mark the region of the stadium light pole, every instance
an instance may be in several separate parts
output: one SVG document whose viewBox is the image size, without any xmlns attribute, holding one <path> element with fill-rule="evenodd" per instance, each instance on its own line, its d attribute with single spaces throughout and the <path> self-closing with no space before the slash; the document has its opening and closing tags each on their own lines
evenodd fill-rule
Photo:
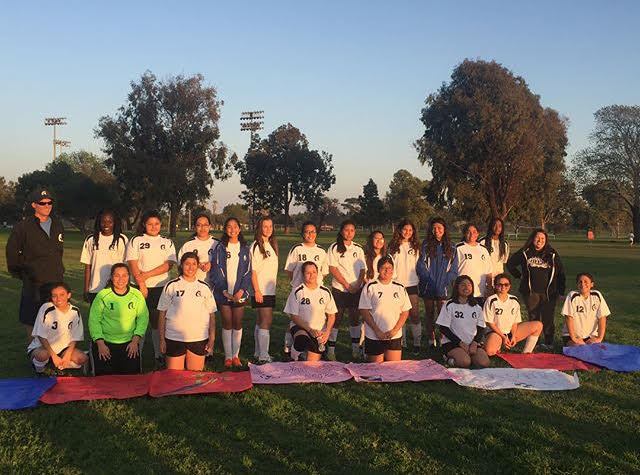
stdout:
<svg viewBox="0 0 640 475">
<path fill-rule="evenodd" d="M 53 126 L 53 159 L 55 162 L 56 156 L 56 146 L 61 145 L 61 147 L 68 146 L 70 145 L 70 142 L 62 141 L 58 141 L 56 135 L 56 127 L 59 125 L 67 125 L 66 117 L 50 117 L 45 119 L 45 126 Z M 66 142 L 64 145 L 59 144 L 58 142 Z"/>
<path fill-rule="evenodd" d="M 254 144 L 259 130 L 263 130 L 264 126 L 264 110 L 258 110 L 256 111 L 247 111 L 241 113 L 240 122 L 240 131 L 250 131 L 250 140 L 249 151 Z M 255 226 L 255 191 L 253 195 L 251 207 L 251 215 L 252 225 Z"/>
</svg>

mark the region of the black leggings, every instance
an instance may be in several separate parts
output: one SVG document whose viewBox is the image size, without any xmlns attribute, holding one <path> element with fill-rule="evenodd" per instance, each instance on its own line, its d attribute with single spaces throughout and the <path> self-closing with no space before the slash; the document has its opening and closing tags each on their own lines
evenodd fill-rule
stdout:
<svg viewBox="0 0 640 475">
<path fill-rule="evenodd" d="M 525 303 L 529 317 L 529 320 L 536 321 L 542 321 L 543 325 L 544 341 L 548 346 L 553 344 L 555 328 L 554 319 L 555 308 L 557 299 L 555 296 L 548 300 L 546 294 L 536 293 L 532 293 L 524 296 Z"/>
</svg>

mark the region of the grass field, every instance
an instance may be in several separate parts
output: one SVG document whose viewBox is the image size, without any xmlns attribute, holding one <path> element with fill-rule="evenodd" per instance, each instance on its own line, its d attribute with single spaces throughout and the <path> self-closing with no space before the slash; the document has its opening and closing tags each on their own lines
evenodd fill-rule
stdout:
<svg viewBox="0 0 640 475">
<path fill-rule="evenodd" d="M 239 394 L 77 402 L 17 412 L 0 411 L 0 473 L 236 473 L 240 472 L 299 473 L 374 473 L 405 472 L 434 473 L 640 473 L 640 373 L 623 374 L 602 371 L 580 374 L 581 388 L 571 392 L 538 392 L 513 390 L 492 392 L 460 387 L 450 381 L 391 384 L 356 384 L 259 386 Z M 581 239 L 554 242 L 567 270 L 569 288 L 573 287 L 573 276 L 582 269 L 592 272 L 612 311 L 606 341 L 639 345 L 638 304 L 640 249 L 613 242 L 596 242 L 589 245 Z M 7 232 L 0 233 L 0 344 L 0 377 L 31 376 L 31 368 L 25 356 L 25 333 L 17 321 L 19 282 L 7 276 L 4 252 Z M 80 297 L 82 275 L 79 259 L 82 236 L 69 232 L 65 244 L 66 277 Z M 247 359 L 253 352 L 254 312 L 247 308 L 241 357 Z M 287 318 L 278 310 L 275 315 L 271 346 L 271 355 L 279 355 Z M 337 358 L 347 362 L 350 356 L 349 332 L 342 330 Z M 279 278 L 278 309 L 282 308 L 287 294 L 286 277 L 282 271 Z M 208 369 L 222 370 L 221 338 L 216 339 L 216 363 Z M 281 254 L 285 254 L 298 236 L 280 237 Z M 76 300 L 86 318 L 87 305 Z M 435 353 L 424 352 L 419 358 L 436 357 Z M 187 237 L 185 233 L 177 238 L 178 247 Z M 150 369 L 151 359 L 147 351 L 145 365 Z M 492 365 L 502 366 L 494 357 Z M 319 240 L 326 245 L 331 237 Z"/>
</svg>

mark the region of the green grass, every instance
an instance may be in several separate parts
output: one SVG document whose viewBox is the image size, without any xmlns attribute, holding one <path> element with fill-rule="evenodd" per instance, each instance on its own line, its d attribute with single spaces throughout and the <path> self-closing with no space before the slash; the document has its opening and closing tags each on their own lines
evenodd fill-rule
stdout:
<svg viewBox="0 0 640 475">
<path fill-rule="evenodd" d="M 580 372 L 581 388 L 569 392 L 487 391 L 459 387 L 451 381 L 391 384 L 360 384 L 356 383 L 259 386 L 241 394 L 227 394 L 78 402 L 17 412 L 0 411 L 0 473 L 236 473 L 240 472 L 351 473 L 375 472 L 538 473 L 640 473 L 640 390 L 640 373 L 620 374 L 604 370 L 597 373 Z M 637 293 L 640 282 L 640 250 L 618 242 L 603 241 L 588 245 L 581 238 L 554 242 L 564 261 L 571 286 L 576 271 L 592 271 L 612 310 L 607 336 L 610 342 L 638 344 Z M 19 282 L 7 276 L 3 252 L 0 258 L 0 344 L 2 359 L 0 378 L 32 375 L 26 356 L 24 328 L 17 323 Z M 66 277 L 80 296 L 82 274 L 79 262 L 81 236 L 68 232 L 65 253 Z M 272 332 L 271 354 L 278 355 L 287 321 L 281 311 L 288 291 L 283 271 L 279 279 L 278 306 Z M 253 353 L 254 312 L 247 308 L 241 357 L 248 358 Z M 338 350 L 338 358 L 347 362 L 350 352 L 348 333 L 342 330 Z M 298 236 L 280 237 L 281 254 L 285 254 Z M 218 338 L 215 364 L 208 369 L 221 370 L 221 350 Z M 0 249 L 4 249 L 7 233 L 0 233 Z M 185 233 L 176 240 L 179 245 L 187 238 Z M 77 301 L 86 317 L 86 304 Z M 152 367 L 147 350 L 145 366 Z M 327 235 L 320 241 L 326 245 L 331 238 Z M 419 357 L 437 357 L 432 352 Z"/>
</svg>

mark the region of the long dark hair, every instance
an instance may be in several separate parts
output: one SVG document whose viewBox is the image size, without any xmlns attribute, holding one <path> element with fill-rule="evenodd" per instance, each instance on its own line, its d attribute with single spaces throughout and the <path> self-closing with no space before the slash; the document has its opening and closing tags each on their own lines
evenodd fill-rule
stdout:
<svg viewBox="0 0 640 475">
<path fill-rule="evenodd" d="M 236 217 L 230 216 L 225 220 L 220 241 L 226 248 L 229 241 L 229 237 L 226 232 L 226 228 L 230 221 L 235 221 L 238 225 L 240 231 L 238 235 L 238 239 L 241 245 L 242 246 L 246 246 L 246 240 L 243 235 L 241 226 L 240 222 Z"/>
<path fill-rule="evenodd" d="M 454 302 L 459 304 L 459 292 L 458 288 L 459 284 L 465 280 L 467 280 L 471 283 L 472 289 L 472 293 L 467 299 L 467 303 L 472 307 L 478 305 L 478 301 L 474 296 L 474 283 L 470 276 L 464 275 L 460 275 L 454 281 L 451 300 Z"/>
<path fill-rule="evenodd" d="M 94 222 L 94 231 L 93 235 L 94 249 L 98 250 L 99 246 L 99 238 L 101 231 L 101 225 L 100 225 L 102 217 L 106 215 L 110 215 L 113 220 L 113 237 L 112 242 L 109 247 L 109 249 L 115 249 L 118 244 L 118 240 L 120 239 L 122 230 L 121 221 L 116 212 L 110 209 L 102 209 L 97 215 Z"/>
<path fill-rule="evenodd" d="M 381 234 L 384 239 L 384 234 L 379 230 L 375 230 L 368 235 L 364 250 L 366 264 L 367 268 L 366 273 L 366 277 L 371 280 L 375 274 L 373 266 L 373 262 L 377 255 L 373 246 L 373 239 L 376 234 Z M 386 242 L 380 251 L 381 258 L 388 254 L 387 249 Z"/>
<path fill-rule="evenodd" d="M 257 222 L 255 229 L 254 239 L 257 244 L 261 254 L 262 254 L 263 258 L 267 258 L 267 252 L 265 248 L 263 239 L 261 231 L 262 224 L 266 221 L 273 221 L 272 217 L 265 216 L 261 216 Z M 271 236 L 267 239 L 274 250 L 277 257 L 278 255 L 278 245 L 277 240 L 275 236 L 275 232 L 272 230 Z"/>
<path fill-rule="evenodd" d="M 156 218 L 161 221 L 161 217 L 158 210 L 146 210 L 143 214 L 138 224 L 136 235 L 140 236 L 144 235 L 146 230 L 145 225 L 148 220 L 152 218 Z"/>
<path fill-rule="evenodd" d="M 473 227 L 478 231 L 478 227 L 473 223 L 469 222 L 464 225 L 462 229 L 462 238 L 463 242 L 466 242 L 466 235 L 470 228 Z M 477 238 L 476 241 L 477 243 Z"/>
<path fill-rule="evenodd" d="M 541 252 L 545 253 L 553 249 L 552 248 L 549 243 L 548 233 L 542 228 L 535 228 L 530 234 L 527 240 L 521 249 L 523 251 L 531 250 L 535 250 L 535 247 L 533 245 L 533 241 L 537 233 L 543 233 L 545 236 L 545 245 L 542 249 Z"/>
<path fill-rule="evenodd" d="M 346 250 L 346 246 L 344 243 L 344 239 L 342 235 L 342 232 L 347 225 L 351 225 L 355 227 L 355 222 L 349 219 L 344 221 L 340 224 L 340 228 L 336 239 L 337 246 L 336 247 L 339 253 L 342 254 L 347 251 Z"/>
<path fill-rule="evenodd" d="M 391 242 L 389 245 L 389 254 L 393 255 L 398 252 L 403 239 L 402 234 L 402 230 L 405 226 L 410 225 L 413 230 L 412 236 L 409 241 L 410 246 L 417 252 L 419 249 L 419 242 L 417 234 L 417 230 L 415 225 L 412 221 L 405 217 L 396 227 L 393 234 Z"/>
<path fill-rule="evenodd" d="M 181 277 L 183 274 L 183 265 L 186 260 L 190 258 L 194 258 L 199 265 L 199 258 L 197 253 L 191 251 L 187 251 L 189 252 L 186 252 L 181 256 L 180 261 L 178 268 L 178 273 Z"/>
<path fill-rule="evenodd" d="M 504 223 L 502 219 L 498 217 L 494 217 L 489 221 L 486 235 L 484 239 L 484 245 L 487 249 L 490 255 L 492 252 L 492 245 L 493 227 L 496 222 L 501 222 L 501 232 L 498 237 L 499 245 L 499 258 L 503 258 L 506 254 L 505 228 Z"/>
<path fill-rule="evenodd" d="M 451 260 L 453 256 L 452 244 L 448 232 L 448 228 L 444 219 L 440 217 L 434 217 L 430 220 L 426 238 L 423 242 L 426 247 L 426 254 L 432 258 L 435 258 L 437 254 L 437 249 L 438 245 L 442 245 L 443 255 L 449 260 Z M 444 232 L 440 242 L 436 239 L 432 231 L 433 225 L 437 223 L 440 224 L 444 227 Z"/>
</svg>

